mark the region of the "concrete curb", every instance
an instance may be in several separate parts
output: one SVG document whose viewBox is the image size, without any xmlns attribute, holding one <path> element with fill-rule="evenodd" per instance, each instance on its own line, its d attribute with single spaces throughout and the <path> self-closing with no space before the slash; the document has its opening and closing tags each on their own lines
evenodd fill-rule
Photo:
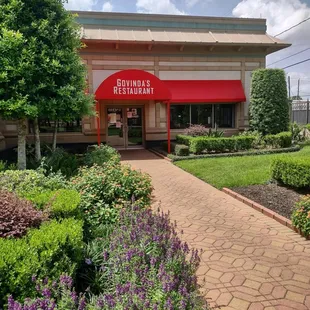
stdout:
<svg viewBox="0 0 310 310">
<path fill-rule="evenodd" d="M 281 224 L 295 231 L 296 231 L 293 226 L 291 221 L 290 220 L 271 210 L 247 198 L 227 188 L 223 188 L 222 191 L 225 193 L 238 200 L 258 211 L 271 218 L 272 218 Z"/>
<path fill-rule="evenodd" d="M 158 152 L 153 149 L 149 149 L 147 150 L 158 156 L 158 157 L 162 157 L 161 158 L 170 162 L 172 162 L 172 159 L 169 158 Z"/>
</svg>

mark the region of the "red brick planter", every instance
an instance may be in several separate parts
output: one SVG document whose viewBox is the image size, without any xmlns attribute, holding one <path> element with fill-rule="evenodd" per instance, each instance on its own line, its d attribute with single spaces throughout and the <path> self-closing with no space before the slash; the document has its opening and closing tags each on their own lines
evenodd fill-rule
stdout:
<svg viewBox="0 0 310 310">
<path fill-rule="evenodd" d="M 227 188 L 223 188 L 223 190 L 222 191 L 236 199 L 240 201 L 258 211 L 269 217 L 274 219 L 283 225 L 286 226 L 291 229 L 298 232 L 293 226 L 291 220 L 288 219 L 269 209 L 245 197 Z"/>
</svg>

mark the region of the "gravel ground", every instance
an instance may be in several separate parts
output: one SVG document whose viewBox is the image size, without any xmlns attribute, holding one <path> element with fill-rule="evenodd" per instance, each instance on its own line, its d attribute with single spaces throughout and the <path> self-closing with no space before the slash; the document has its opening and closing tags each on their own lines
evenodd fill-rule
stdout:
<svg viewBox="0 0 310 310">
<path fill-rule="evenodd" d="M 291 189 L 275 184 L 267 184 L 265 185 L 253 185 L 245 187 L 232 188 L 232 190 L 268 208 L 289 219 L 291 218 L 291 215 L 296 202 L 300 199 L 302 195 L 310 194 L 307 192 L 297 192 Z"/>
</svg>

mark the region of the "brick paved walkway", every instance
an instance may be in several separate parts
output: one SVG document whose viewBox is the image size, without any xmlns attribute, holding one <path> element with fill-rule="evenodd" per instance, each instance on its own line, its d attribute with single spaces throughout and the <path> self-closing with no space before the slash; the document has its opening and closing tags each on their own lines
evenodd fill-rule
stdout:
<svg viewBox="0 0 310 310">
<path fill-rule="evenodd" d="M 182 239 L 188 242 L 190 246 L 203 250 L 201 266 L 198 271 L 198 275 L 201 282 L 205 279 L 202 290 L 212 306 L 222 306 L 221 309 L 252 310 L 267 310 L 310 309 L 310 242 L 272 219 L 265 216 L 180 169 L 168 162 L 145 150 L 122 152 L 122 159 L 134 167 L 150 174 L 155 188 L 154 206 L 160 205 L 164 211 L 170 210 L 172 219 L 177 221 L 179 229 L 183 229 L 184 233 Z"/>
</svg>

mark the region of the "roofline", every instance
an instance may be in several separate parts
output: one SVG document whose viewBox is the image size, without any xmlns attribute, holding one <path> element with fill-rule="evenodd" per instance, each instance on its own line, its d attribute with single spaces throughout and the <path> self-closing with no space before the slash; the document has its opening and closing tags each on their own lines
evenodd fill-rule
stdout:
<svg viewBox="0 0 310 310">
<path fill-rule="evenodd" d="M 110 19 L 123 18 L 134 18 L 138 20 L 144 20 L 148 19 L 157 20 L 164 19 L 183 22 L 190 21 L 194 19 L 201 23 L 206 22 L 215 21 L 219 22 L 222 21 L 237 22 L 235 23 L 241 22 L 247 24 L 251 24 L 255 23 L 257 24 L 266 25 L 266 19 L 262 18 L 245 18 L 227 17 L 223 17 L 195 15 L 179 15 L 159 14 L 137 13 L 110 12 L 92 11 L 80 11 L 72 10 L 71 13 L 79 15 L 81 17 L 90 16 L 94 18 L 106 18 Z"/>
</svg>

